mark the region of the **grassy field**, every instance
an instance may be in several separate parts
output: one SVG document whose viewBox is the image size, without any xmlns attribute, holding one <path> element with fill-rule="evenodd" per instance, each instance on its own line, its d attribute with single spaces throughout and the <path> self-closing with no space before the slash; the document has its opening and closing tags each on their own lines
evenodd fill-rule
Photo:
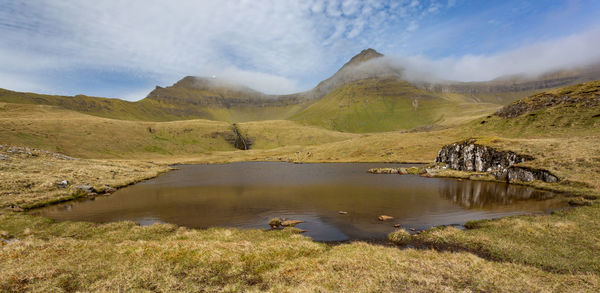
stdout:
<svg viewBox="0 0 600 293">
<path fill-rule="evenodd" d="M 531 266 L 516 263 L 490 261 L 466 252 L 451 253 L 428 250 L 401 249 L 358 242 L 333 246 L 315 242 L 288 229 L 268 232 L 257 230 L 220 229 L 194 230 L 163 224 L 142 227 L 130 222 L 99 224 L 72 222 L 54 223 L 47 219 L 4 212 L 0 217 L 0 228 L 14 240 L 0 247 L 0 290 L 5 291 L 137 291 L 222 291 L 229 292 L 252 291 L 289 292 L 396 292 L 401 291 L 424 292 L 439 291 L 512 292 L 548 292 L 552 291 L 591 292 L 600 290 L 600 279 L 597 274 L 583 273 L 553 273 Z"/>
<path fill-rule="evenodd" d="M 2 178 L 0 184 L 0 245 L 0 291 L 228 291 L 297 291 L 392 292 L 403 291 L 596 292 L 600 290 L 600 204 L 592 197 L 600 195 L 600 105 L 564 104 L 537 110 L 509 119 L 486 113 L 460 125 L 426 131 L 398 131 L 360 134 L 344 133 L 282 120 L 238 123 L 241 132 L 254 140 L 255 148 L 248 151 L 235 150 L 225 139 L 230 130 L 230 123 L 202 120 L 163 122 L 123 121 L 90 116 L 50 106 L 0 103 L 0 170 Z M 21 208 L 28 208 L 83 196 L 71 188 L 77 184 L 123 186 L 168 170 L 167 164 L 182 162 L 224 162 L 258 160 L 305 162 L 432 162 L 441 146 L 475 136 L 480 143 L 533 156 L 525 165 L 550 170 L 562 179 L 561 183 L 538 185 L 548 189 L 578 192 L 578 196 L 587 194 L 590 205 L 544 215 L 510 217 L 496 220 L 471 222 L 464 231 L 449 227 L 435 228 L 417 235 L 409 235 L 403 230 L 394 238 L 400 246 L 370 244 L 361 242 L 332 245 L 314 242 L 290 229 L 279 231 L 224 229 L 193 230 L 164 224 L 142 227 L 130 222 L 103 224 L 76 222 L 55 223 L 51 220 L 12 211 Z M 594 96 L 600 85 L 596 82 L 555 93 L 574 97 Z M 70 188 L 59 188 L 56 183 L 68 179 Z M 15 146 L 40 148 L 51 151 L 10 147 Z M 79 158 L 74 159 L 54 152 L 59 152 Z M 406 248 L 405 243 L 410 243 L 416 248 Z"/>
<path fill-rule="evenodd" d="M 51 106 L 0 103 L 0 141 L 7 145 L 28 146 L 85 158 L 115 158 L 156 159 L 180 156 L 190 157 L 217 151 L 234 151 L 234 146 L 226 140 L 234 136 L 231 124 L 225 122 L 205 120 L 192 120 L 165 122 L 128 121 L 102 118 L 83 114 Z M 347 139 L 357 135 L 340 133 L 310 126 L 303 126 L 290 121 L 274 120 L 243 123 L 239 124 L 240 129 L 253 140 L 255 149 L 265 149 L 286 146 L 305 146 L 325 143 Z"/>
</svg>

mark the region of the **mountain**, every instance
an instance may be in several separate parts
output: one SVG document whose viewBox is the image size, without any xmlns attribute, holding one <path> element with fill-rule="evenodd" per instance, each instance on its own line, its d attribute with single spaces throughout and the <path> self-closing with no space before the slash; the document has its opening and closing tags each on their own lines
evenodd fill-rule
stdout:
<svg viewBox="0 0 600 293">
<path fill-rule="evenodd" d="M 194 119 L 205 119 L 232 123 L 249 121 L 272 120 L 292 120 L 300 123 L 346 132 L 374 132 L 450 126 L 497 110 L 502 106 L 540 91 L 590 80 L 600 79 L 600 65 L 594 65 L 581 69 L 556 71 L 537 77 L 511 76 L 484 82 L 461 82 L 445 81 L 436 83 L 420 82 L 409 82 L 403 79 L 404 69 L 392 64 L 384 55 L 372 49 L 365 49 L 351 59 L 329 78 L 321 82 L 311 90 L 290 95 L 268 95 L 231 81 L 213 78 L 187 76 L 170 86 L 164 87 L 158 86 L 143 99 L 136 102 L 84 96 L 58 96 L 23 93 L 0 89 L 0 102 L 51 105 L 101 117 L 128 120 L 157 121 L 168 121 Z"/>
<path fill-rule="evenodd" d="M 214 120 L 233 122 L 239 122 L 259 120 L 285 119 L 306 106 L 309 101 L 305 98 L 298 94 L 288 95 L 269 95 L 256 91 L 244 86 L 218 79 L 188 76 L 168 87 L 157 87 L 143 100 L 158 104 L 167 114 L 182 117 L 193 117 Z"/>
</svg>

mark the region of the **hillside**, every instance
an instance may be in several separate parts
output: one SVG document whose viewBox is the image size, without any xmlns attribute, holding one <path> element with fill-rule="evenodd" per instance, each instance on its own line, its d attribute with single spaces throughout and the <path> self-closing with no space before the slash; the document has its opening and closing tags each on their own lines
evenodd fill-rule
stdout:
<svg viewBox="0 0 600 293">
<path fill-rule="evenodd" d="M 364 79 L 345 84 L 337 88 L 302 111 L 291 118 L 301 123 L 314 125 L 339 131 L 360 133 L 389 131 L 402 129 L 406 130 L 421 127 L 446 126 L 494 111 L 498 106 L 493 104 L 471 103 L 425 91 L 416 87 L 410 83 L 393 77 L 375 78 Z"/>
<path fill-rule="evenodd" d="M 155 160 L 162 157 L 188 156 L 197 156 L 216 151 L 232 152 L 236 150 L 233 144 L 235 137 L 231 124 L 225 122 L 197 119 L 191 120 L 164 122 L 132 121 L 102 118 L 63 109 L 55 106 L 0 103 L 0 144 L 4 144 L 33 147 L 46 150 L 55 151 L 83 158 L 147 158 Z M 238 124 L 239 130 L 253 141 L 252 149 L 262 150 L 285 146 L 303 146 L 327 143 L 351 138 L 356 135 L 335 132 L 315 127 L 305 126 L 289 121 L 274 120 Z"/>
<path fill-rule="evenodd" d="M 91 97 L 82 95 L 72 96 L 48 95 L 18 92 L 2 89 L 0 89 L 0 102 L 25 104 L 48 105 L 57 106 L 66 109 L 101 117 L 126 120 L 161 121 L 166 121 L 177 120 L 182 118 L 166 113 L 162 108 L 160 104 L 149 100 L 144 100 L 137 102 L 131 102 L 118 99 Z"/>
<path fill-rule="evenodd" d="M 156 122 L 201 119 L 231 123 L 274 120 L 291 120 L 304 124 L 338 131 L 359 133 L 419 129 L 432 129 L 456 125 L 497 110 L 500 106 L 543 90 L 600 77 L 600 66 L 550 73 L 537 78 L 528 78 L 516 76 L 502 78 L 487 82 L 458 83 L 452 82 L 432 84 L 415 82 L 410 83 L 402 79 L 402 68 L 394 67 L 386 61 L 383 55 L 372 49 L 366 49 L 352 58 L 333 75 L 309 91 L 286 95 L 267 95 L 231 81 L 217 79 L 188 76 L 168 87 L 157 87 L 142 100 L 135 102 L 79 95 L 74 97 L 15 92 L 0 89 L 0 102 L 57 106 L 62 108 L 100 117 L 123 120 Z"/>
<path fill-rule="evenodd" d="M 308 99 L 304 98 L 298 94 L 290 95 L 268 95 L 258 92 L 246 87 L 221 80 L 188 76 L 182 79 L 173 85 L 165 88 L 157 87 L 144 99 L 140 101 L 159 105 L 161 111 L 177 117 L 190 117 L 221 121 L 236 122 L 263 120 L 285 119 L 302 109 L 309 103 Z"/>
</svg>

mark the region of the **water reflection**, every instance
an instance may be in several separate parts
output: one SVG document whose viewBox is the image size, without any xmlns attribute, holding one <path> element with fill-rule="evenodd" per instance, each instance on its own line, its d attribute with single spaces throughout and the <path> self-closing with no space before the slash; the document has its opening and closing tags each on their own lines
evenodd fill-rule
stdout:
<svg viewBox="0 0 600 293">
<path fill-rule="evenodd" d="M 502 183 L 494 183 L 479 181 L 470 181 L 472 180 L 460 181 L 457 180 L 448 182 L 440 186 L 440 194 L 445 198 L 450 200 L 463 207 L 468 209 L 475 208 L 491 208 L 515 204 L 527 200 L 532 200 L 539 201 L 551 199 L 555 197 L 554 193 L 535 189 L 530 187 L 514 185 Z"/>
<path fill-rule="evenodd" d="M 394 230 L 393 224 L 398 223 L 408 228 L 424 229 L 436 225 L 460 224 L 470 220 L 546 211 L 564 206 L 563 201 L 553 197 L 551 193 L 538 191 L 525 187 L 497 183 L 437 178 L 426 178 L 410 175 L 376 175 L 365 172 L 370 168 L 393 166 L 389 164 L 300 164 L 248 162 L 223 165 L 199 165 L 181 166 L 180 170 L 164 174 L 154 179 L 122 189 L 107 197 L 99 197 L 92 201 L 73 202 L 39 209 L 31 212 L 60 220 L 81 220 L 103 222 L 130 220 L 145 224 L 165 222 L 196 228 L 214 227 L 267 228 L 269 219 L 275 217 L 304 220 L 298 227 L 309 231 L 305 234 L 317 240 L 336 241 L 355 239 L 384 239 L 388 233 Z M 381 213 L 395 217 L 394 221 L 384 222 L 376 220 Z M 338 214 L 339 210 L 348 211 L 347 215 Z"/>
</svg>

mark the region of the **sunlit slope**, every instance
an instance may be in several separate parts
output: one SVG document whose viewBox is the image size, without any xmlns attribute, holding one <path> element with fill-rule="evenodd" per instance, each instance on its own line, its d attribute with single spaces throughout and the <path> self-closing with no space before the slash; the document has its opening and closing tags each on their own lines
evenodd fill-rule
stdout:
<svg viewBox="0 0 600 293">
<path fill-rule="evenodd" d="M 600 134 L 600 80 L 556 89 L 539 93 L 523 99 L 518 100 L 504 107 L 494 115 L 490 115 L 473 121 L 463 126 L 464 129 L 471 129 L 476 132 L 491 132 L 508 137 L 547 137 L 572 136 L 578 134 Z"/>
<path fill-rule="evenodd" d="M 214 97 L 223 97 L 223 93 L 199 90 L 194 92 L 195 99 L 183 99 L 177 98 L 185 95 L 186 90 L 180 89 L 169 92 L 176 97 L 167 100 L 146 98 L 136 102 L 131 102 L 118 99 L 91 97 L 82 95 L 72 96 L 45 95 L 41 94 L 16 92 L 0 88 L 0 102 L 27 104 L 50 105 L 100 117 L 124 120 L 149 121 L 170 121 L 196 119 L 204 119 L 231 122 L 236 122 L 281 119 L 286 119 L 307 106 L 302 103 L 291 102 L 287 103 L 256 103 L 252 98 L 248 98 L 232 105 L 227 103 L 219 103 L 214 101 Z"/>
<path fill-rule="evenodd" d="M 88 158 L 152 158 L 176 156 L 195 156 L 214 151 L 236 151 L 230 141 L 235 139 L 231 123 L 198 119 L 193 120 L 162 122 L 128 121 L 96 117 L 52 106 L 0 103 L 0 143 L 4 144 L 26 146 L 61 152 L 73 156 Z M 239 124 L 239 129 L 253 141 L 253 149 L 262 149 L 293 145 L 302 146 L 327 143 L 346 139 L 354 135 L 334 132 L 320 128 L 300 125 L 290 121 L 263 121 Z"/>
<path fill-rule="evenodd" d="M 465 102 L 460 95 L 447 95 L 425 91 L 414 86 L 410 83 L 396 78 L 372 78 L 353 82 L 339 87 L 301 112 L 293 116 L 292 119 L 304 124 L 314 125 L 338 131 L 362 133 L 367 132 L 380 132 L 398 130 L 405 130 L 436 125 L 452 125 L 493 111 L 499 107 L 493 104 Z"/>
<path fill-rule="evenodd" d="M 145 100 L 138 102 L 131 102 L 118 99 L 91 97 L 82 95 L 72 96 L 45 95 L 41 94 L 17 92 L 3 89 L 0 89 L 0 102 L 27 104 L 50 105 L 59 107 L 101 117 L 126 120 L 162 121 L 177 120 L 183 118 L 170 114 L 162 109 L 169 106 L 153 101 Z"/>
</svg>

